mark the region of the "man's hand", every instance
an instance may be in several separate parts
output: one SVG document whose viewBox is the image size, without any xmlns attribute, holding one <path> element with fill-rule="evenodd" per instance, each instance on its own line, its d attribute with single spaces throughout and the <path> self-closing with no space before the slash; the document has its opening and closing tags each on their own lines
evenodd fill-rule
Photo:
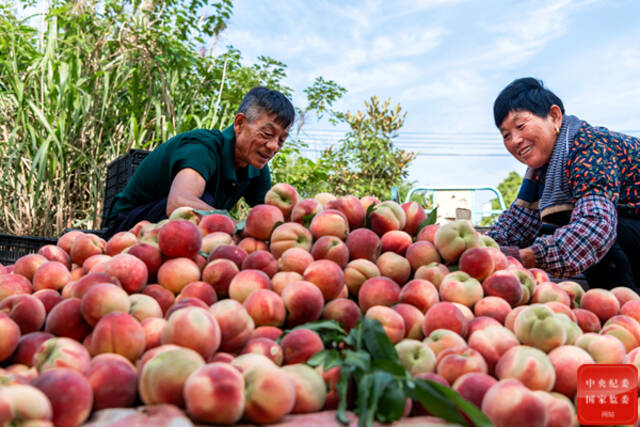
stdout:
<svg viewBox="0 0 640 427">
<path fill-rule="evenodd" d="M 195 170 L 190 168 L 186 168 L 179 171 L 173 180 L 167 202 L 166 213 L 168 217 L 176 209 L 183 206 L 188 206 L 195 209 L 206 210 L 213 210 L 214 208 L 200 199 L 204 193 L 206 186 L 206 182 L 202 176 Z"/>
</svg>

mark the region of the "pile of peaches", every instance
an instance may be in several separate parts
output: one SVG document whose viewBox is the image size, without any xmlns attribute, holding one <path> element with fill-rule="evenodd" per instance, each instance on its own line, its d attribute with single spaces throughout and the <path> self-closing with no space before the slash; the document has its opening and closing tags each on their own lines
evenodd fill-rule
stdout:
<svg viewBox="0 0 640 427">
<path fill-rule="evenodd" d="M 303 200 L 292 186 L 282 183 L 271 188 L 263 204 L 252 207 L 241 224 L 223 212 L 206 213 L 185 207 L 175 210 L 169 219 L 156 224 L 145 221 L 106 240 L 78 230 L 67 232 L 56 242 L 0 268 L 0 425 L 25 422 L 35 425 L 74 426 L 88 421 L 94 425 L 168 425 L 173 422 L 224 424 L 244 423 L 294 425 L 303 421 L 291 414 L 312 414 L 337 408 L 340 370 L 311 366 L 305 362 L 325 348 L 322 337 L 305 323 L 333 319 L 349 332 L 362 317 L 379 320 L 409 374 L 449 386 L 480 408 L 496 426 L 577 426 L 576 404 L 577 370 L 581 364 L 606 363 L 640 365 L 640 296 L 626 287 L 585 290 L 574 281 L 554 281 L 541 269 L 525 269 L 517 259 L 505 256 L 494 241 L 465 221 L 429 225 L 426 211 L 416 202 L 401 204 L 372 197 L 334 196 L 325 192 Z M 408 399 L 404 415 L 438 423 L 421 405 Z M 316 425 L 338 423 L 333 416 L 310 422 Z"/>
</svg>

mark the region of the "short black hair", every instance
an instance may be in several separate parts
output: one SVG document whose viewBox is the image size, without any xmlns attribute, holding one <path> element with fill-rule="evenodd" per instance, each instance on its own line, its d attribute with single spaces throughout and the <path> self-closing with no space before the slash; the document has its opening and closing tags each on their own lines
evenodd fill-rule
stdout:
<svg viewBox="0 0 640 427">
<path fill-rule="evenodd" d="M 290 100 L 281 92 L 263 87 L 255 87 L 246 93 L 242 100 L 237 112 L 245 114 L 250 122 L 258 118 L 262 113 L 275 114 L 277 123 L 281 125 L 284 129 L 288 128 L 295 119 L 295 110 Z"/>
<path fill-rule="evenodd" d="M 544 86 L 542 81 L 531 77 L 527 77 L 514 80 L 500 92 L 494 103 L 493 109 L 495 124 L 499 128 L 507 115 L 513 111 L 518 111 L 527 110 L 538 116 L 543 118 L 547 116 L 552 105 L 557 105 L 564 115 L 565 110 L 562 101 L 552 92 Z"/>
</svg>

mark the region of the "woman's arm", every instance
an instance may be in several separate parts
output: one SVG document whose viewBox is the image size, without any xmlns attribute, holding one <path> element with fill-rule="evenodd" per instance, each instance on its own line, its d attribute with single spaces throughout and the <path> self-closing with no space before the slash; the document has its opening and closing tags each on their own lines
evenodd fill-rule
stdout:
<svg viewBox="0 0 640 427">
<path fill-rule="evenodd" d="M 518 206 L 514 203 L 511 207 L 502 213 L 497 221 L 486 234 L 492 238 L 501 246 L 509 246 L 524 247 L 528 246 L 534 241 L 538 234 L 542 225 L 538 211 Z"/>
</svg>

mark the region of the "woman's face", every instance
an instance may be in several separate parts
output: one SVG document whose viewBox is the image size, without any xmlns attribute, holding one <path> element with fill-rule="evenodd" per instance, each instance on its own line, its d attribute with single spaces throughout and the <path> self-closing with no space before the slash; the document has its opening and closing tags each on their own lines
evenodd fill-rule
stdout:
<svg viewBox="0 0 640 427">
<path fill-rule="evenodd" d="M 546 117 L 542 118 L 528 110 L 510 111 L 499 128 L 506 148 L 518 161 L 532 168 L 538 168 L 546 164 L 550 159 L 557 137 L 556 129 L 560 128 L 562 121 L 562 111 L 554 104 Z"/>
</svg>

